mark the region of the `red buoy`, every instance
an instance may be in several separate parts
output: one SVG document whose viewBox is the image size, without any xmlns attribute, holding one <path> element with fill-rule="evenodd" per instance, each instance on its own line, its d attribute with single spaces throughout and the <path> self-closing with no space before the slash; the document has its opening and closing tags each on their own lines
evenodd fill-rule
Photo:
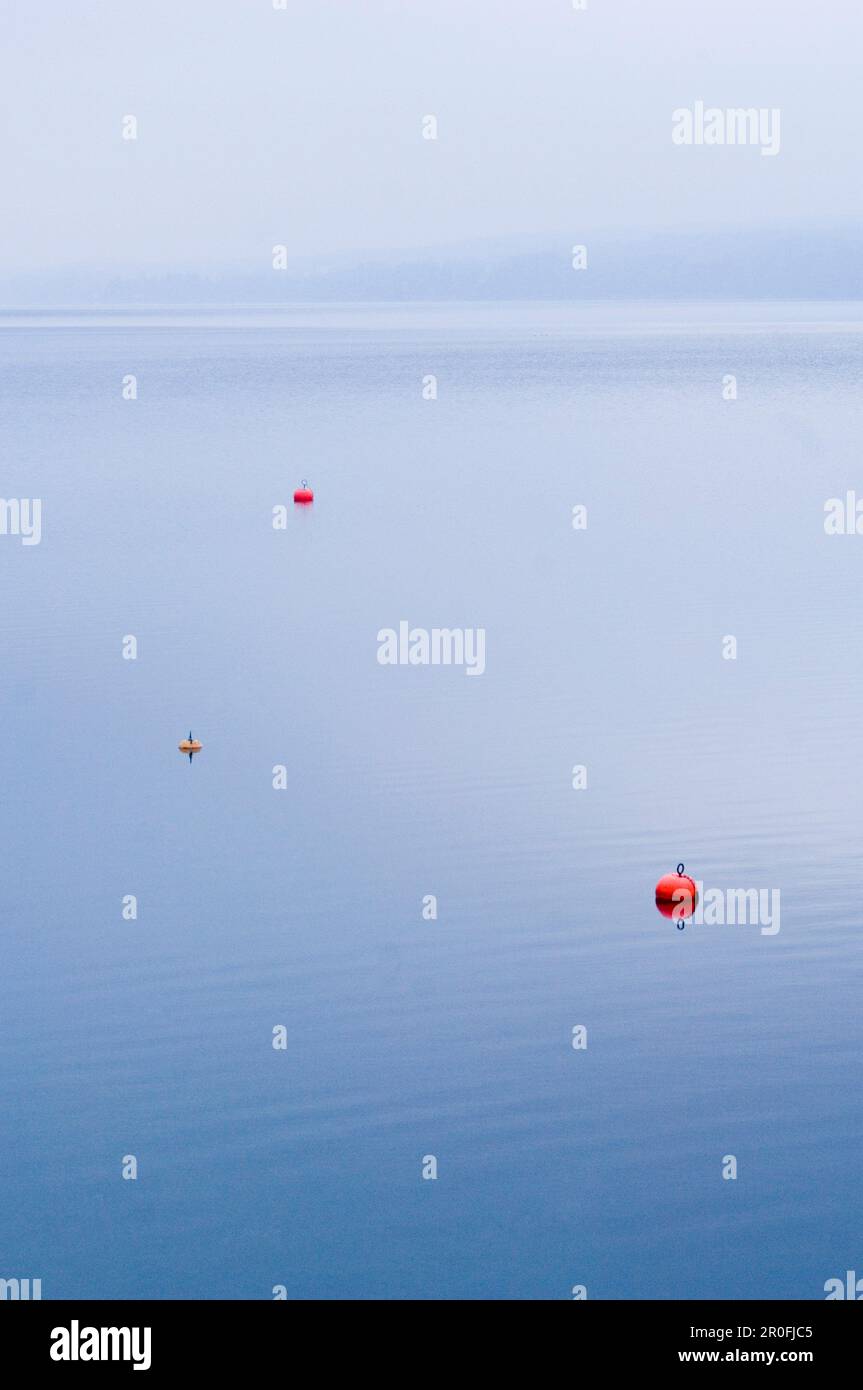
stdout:
<svg viewBox="0 0 863 1390">
<path fill-rule="evenodd" d="M 694 911 L 698 898 L 696 882 L 689 876 L 684 874 L 684 864 L 680 863 L 675 873 L 666 874 L 657 882 L 655 892 L 656 905 L 661 914 L 680 922 L 691 916 Z"/>
<path fill-rule="evenodd" d="M 313 492 L 308 486 L 306 480 L 303 480 L 301 487 L 295 490 L 293 498 L 294 502 L 300 504 L 309 504 L 313 502 L 314 498 Z"/>
</svg>

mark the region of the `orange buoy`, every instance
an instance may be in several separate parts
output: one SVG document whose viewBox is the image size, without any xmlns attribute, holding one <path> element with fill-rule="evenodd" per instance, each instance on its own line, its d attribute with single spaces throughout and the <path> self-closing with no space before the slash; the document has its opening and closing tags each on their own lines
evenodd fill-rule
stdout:
<svg viewBox="0 0 863 1390">
<path fill-rule="evenodd" d="M 313 491 L 308 486 L 307 481 L 303 478 L 301 487 L 295 490 L 293 499 L 295 503 L 304 504 L 312 503 L 314 499 Z"/>
<path fill-rule="evenodd" d="M 201 750 L 202 746 L 201 742 L 193 738 L 190 730 L 188 738 L 181 741 L 178 745 L 178 749 L 183 753 L 188 755 L 191 763 L 193 755 L 197 752 Z"/>
<path fill-rule="evenodd" d="M 697 885 L 691 877 L 684 874 L 684 863 L 679 863 L 676 872 L 664 875 L 656 884 L 655 895 L 656 906 L 662 915 L 677 921 L 679 926 L 693 913 L 698 899 Z"/>
</svg>

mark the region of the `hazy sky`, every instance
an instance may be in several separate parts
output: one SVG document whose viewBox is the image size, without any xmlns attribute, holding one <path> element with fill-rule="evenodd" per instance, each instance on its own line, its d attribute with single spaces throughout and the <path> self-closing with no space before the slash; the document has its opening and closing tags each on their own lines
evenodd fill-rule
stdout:
<svg viewBox="0 0 863 1390">
<path fill-rule="evenodd" d="M 583 13 L 561 0 L 290 0 L 282 12 L 263 0 L 4 0 L 0 113 L 4 207 L 0 234 L 5 272 L 70 265 L 208 267 L 228 263 L 257 266 L 278 241 L 293 255 L 426 246 L 463 240 L 558 233 L 577 242 L 582 229 L 828 223 L 861 216 L 860 140 L 863 4 L 845 0 L 591 0 Z M 781 151 L 774 159 L 755 148 L 677 148 L 671 142 L 671 111 L 700 99 L 711 105 L 781 108 Z M 131 113 L 140 122 L 137 142 L 121 139 L 121 119 Z M 440 122 L 437 142 L 423 140 L 420 122 L 430 113 Z"/>
</svg>

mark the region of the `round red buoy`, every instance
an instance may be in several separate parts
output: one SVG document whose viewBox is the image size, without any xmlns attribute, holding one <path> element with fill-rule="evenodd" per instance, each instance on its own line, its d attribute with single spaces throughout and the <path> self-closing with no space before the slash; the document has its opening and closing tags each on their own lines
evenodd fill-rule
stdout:
<svg viewBox="0 0 863 1390">
<path fill-rule="evenodd" d="M 655 891 L 656 905 L 661 914 L 681 923 L 692 915 L 698 900 L 697 887 L 693 879 L 683 872 L 685 866 L 681 863 L 677 867 L 677 872 L 664 875 L 657 883 Z"/>
<path fill-rule="evenodd" d="M 295 503 L 304 504 L 312 503 L 314 499 L 313 491 L 308 486 L 306 480 L 303 480 L 301 487 L 295 490 L 293 499 Z"/>
</svg>

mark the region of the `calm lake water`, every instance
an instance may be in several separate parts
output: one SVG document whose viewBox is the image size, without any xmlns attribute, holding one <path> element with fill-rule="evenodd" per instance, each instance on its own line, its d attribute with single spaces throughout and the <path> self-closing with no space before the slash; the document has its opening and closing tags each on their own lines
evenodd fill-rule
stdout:
<svg viewBox="0 0 863 1390">
<path fill-rule="evenodd" d="M 863 487 L 863 309 L 860 305 L 379 306 L 208 314 L 14 315 L 0 331 L 2 496 L 43 499 L 41 544 L 1 535 L 3 705 L 0 1026 L 0 1277 L 42 1278 L 44 1298 L 254 1298 L 417 1298 L 567 1299 L 582 1284 L 591 1298 L 823 1298 L 825 1280 L 863 1266 L 861 1223 L 861 537 L 825 535 L 824 502 Z M 781 931 L 767 936 L 756 924 L 677 927 L 655 911 L 653 884 L 679 861 L 708 886 L 781 890 Z M 377 632 L 399 625 L 486 629 L 486 671 L 379 665 Z M 190 728 L 205 746 L 192 765 L 176 749 Z M 290 503 L 302 477 L 316 489 L 312 509 Z M 121 398 L 127 373 L 137 375 L 138 400 Z M 137 637 L 138 660 L 122 659 L 124 636 Z M 125 1155 L 137 1157 L 137 1181 L 121 1177 Z M 137 921 L 121 916 L 127 894 L 138 897 Z M 587 788 L 573 790 L 573 765 L 587 767 Z M 737 1181 L 722 1179 L 725 1156 L 737 1157 Z M 572 529 L 575 505 L 587 506 L 587 529 Z"/>
</svg>

